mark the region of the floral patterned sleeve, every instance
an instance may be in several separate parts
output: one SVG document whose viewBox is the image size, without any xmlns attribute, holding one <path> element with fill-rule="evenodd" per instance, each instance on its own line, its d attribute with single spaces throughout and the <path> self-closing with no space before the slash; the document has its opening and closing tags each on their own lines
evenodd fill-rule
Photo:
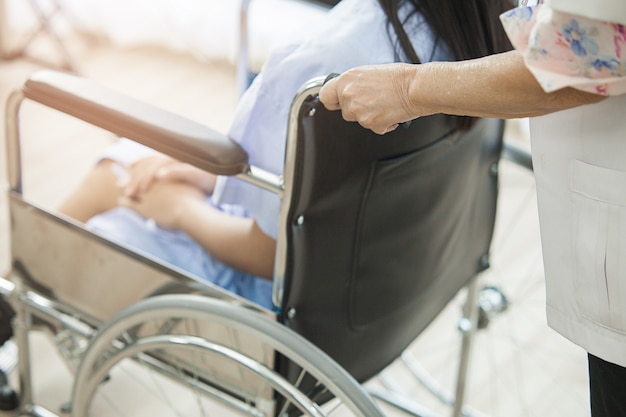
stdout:
<svg viewBox="0 0 626 417">
<path fill-rule="evenodd" d="M 626 27 L 622 24 L 599 21 L 554 10 L 544 4 L 532 7 L 519 7 L 504 13 L 501 17 L 504 27 L 514 47 L 524 55 L 526 64 L 547 93 L 567 86 L 602 95 L 617 95 L 626 93 Z"/>
</svg>

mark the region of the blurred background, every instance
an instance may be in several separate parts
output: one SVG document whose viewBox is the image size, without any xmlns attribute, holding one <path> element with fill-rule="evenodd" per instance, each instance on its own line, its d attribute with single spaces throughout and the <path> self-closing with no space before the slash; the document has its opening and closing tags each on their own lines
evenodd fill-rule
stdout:
<svg viewBox="0 0 626 417">
<path fill-rule="evenodd" d="M 80 66 L 79 52 L 66 43 L 75 35 L 90 39 L 109 42 L 112 46 L 124 48 L 150 45 L 192 55 L 199 60 L 221 61 L 235 64 L 239 54 L 240 24 L 242 5 L 241 1 L 199 0 L 109 0 L 3 0 L 2 40 L 5 56 L 20 53 L 44 58 L 41 53 L 37 54 L 36 47 L 47 39 L 49 46 L 57 49 L 58 57 L 57 63 Z M 270 47 L 285 38 L 299 32 L 298 28 L 311 24 L 325 13 L 327 6 L 322 3 L 285 0 L 246 0 L 249 5 L 249 19 L 247 27 L 249 32 L 251 67 L 258 71 L 266 56 Z M 46 56 L 51 62 L 55 62 L 52 57 Z"/>
</svg>

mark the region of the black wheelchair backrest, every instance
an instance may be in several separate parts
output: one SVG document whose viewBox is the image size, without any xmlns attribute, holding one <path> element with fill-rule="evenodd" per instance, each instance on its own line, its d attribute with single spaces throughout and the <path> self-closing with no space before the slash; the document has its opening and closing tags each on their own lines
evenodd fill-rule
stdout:
<svg viewBox="0 0 626 417">
<path fill-rule="evenodd" d="M 454 116 L 438 115 L 420 118 L 383 136 L 343 120 L 340 112 L 329 112 L 313 94 L 301 106 L 297 125 L 295 184 L 288 203 L 286 265 L 280 320 L 322 348 L 359 380 L 365 380 L 377 373 L 397 357 L 428 325 L 465 284 L 488 265 L 488 256 L 495 218 L 497 191 L 497 165 L 502 147 L 503 121 L 480 118 L 469 131 L 457 131 Z"/>
</svg>

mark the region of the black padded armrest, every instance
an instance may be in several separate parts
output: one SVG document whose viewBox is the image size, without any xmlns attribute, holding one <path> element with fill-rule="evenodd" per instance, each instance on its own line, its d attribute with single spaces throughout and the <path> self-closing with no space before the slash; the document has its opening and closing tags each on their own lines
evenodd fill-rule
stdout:
<svg viewBox="0 0 626 417">
<path fill-rule="evenodd" d="M 28 79 L 23 88 L 25 97 L 121 136 L 129 138 L 182 161 L 219 175 L 235 175 L 248 171 L 248 155 L 239 145 L 224 135 L 198 123 L 134 99 L 81 77 L 61 72 L 49 70 L 43 70 L 35 73 Z"/>
</svg>

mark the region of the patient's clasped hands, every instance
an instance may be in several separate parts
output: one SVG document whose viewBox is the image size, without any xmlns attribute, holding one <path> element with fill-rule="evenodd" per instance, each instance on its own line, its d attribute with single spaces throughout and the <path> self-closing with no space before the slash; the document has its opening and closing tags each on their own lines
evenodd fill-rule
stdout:
<svg viewBox="0 0 626 417">
<path fill-rule="evenodd" d="M 203 203 L 206 195 L 212 193 L 215 180 L 215 176 L 192 166 L 161 154 L 144 158 L 131 165 L 119 182 L 121 189 L 120 197 L 118 201 L 119 205 L 133 209 L 144 217 L 153 220 L 161 227 L 175 230 L 179 229 L 180 218 L 184 215 L 185 209 L 189 204 Z"/>
</svg>

